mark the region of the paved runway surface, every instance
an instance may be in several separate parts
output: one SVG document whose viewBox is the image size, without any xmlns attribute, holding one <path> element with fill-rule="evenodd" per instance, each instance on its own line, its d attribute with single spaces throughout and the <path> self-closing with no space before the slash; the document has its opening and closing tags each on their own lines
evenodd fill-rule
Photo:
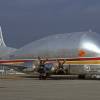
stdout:
<svg viewBox="0 0 100 100">
<path fill-rule="evenodd" d="M 30 79 L 14 80 L 9 80 L 5 79 L 7 80 L 0 80 L 0 100 L 100 100 L 100 80 L 38 80 Z"/>
</svg>

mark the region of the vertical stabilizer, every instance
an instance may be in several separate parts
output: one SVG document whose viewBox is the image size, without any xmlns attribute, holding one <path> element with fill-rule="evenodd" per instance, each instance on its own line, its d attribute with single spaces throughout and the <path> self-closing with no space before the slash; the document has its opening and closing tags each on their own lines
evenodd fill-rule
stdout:
<svg viewBox="0 0 100 100">
<path fill-rule="evenodd" d="M 3 38 L 1 26 L 0 27 L 0 47 L 6 47 L 6 45 Z"/>
</svg>

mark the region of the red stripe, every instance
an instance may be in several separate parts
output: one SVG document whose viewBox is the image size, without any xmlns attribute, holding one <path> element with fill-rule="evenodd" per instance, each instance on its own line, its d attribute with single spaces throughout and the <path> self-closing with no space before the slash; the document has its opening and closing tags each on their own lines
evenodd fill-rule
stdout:
<svg viewBox="0 0 100 100">
<path fill-rule="evenodd" d="M 61 58 L 59 59 L 58 57 L 58 60 L 63 61 L 61 60 L 72 61 L 79 61 L 92 60 L 100 60 L 100 57 L 96 57 L 92 58 Z M 30 62 L 35 60 L 0 60 L 0 63 L 8 63 L 21 62 Z M 49 59 L 46 61 L 56 61 L 57 59 Z"/>
<path fill-rule="evenodd" d="M 78 61 L 90 60 L 100 60 L 99 56 L 98 58 L 96 57 L 94 58 L 80 58 L 68 59 L 70 61 L 75 61 L 80 60 Z"/>
<path fill-rule="evenodd" d="M 30 62 L 30 60 L 0 60 L 0 63 L 8 63 L 21 62 Z"/>
<path fill-rule="evenodd" d="M 100 60 L 100 57 L 94 57 L 90 58 L 62 58 L 58 59 L 60 58 L 56 59 L 48 59 L 48 61 L 53 61 L 58 60 L 63 61 L 61 60 L 72 61 L 79 61 L 92 60 Z"/>
</svg>

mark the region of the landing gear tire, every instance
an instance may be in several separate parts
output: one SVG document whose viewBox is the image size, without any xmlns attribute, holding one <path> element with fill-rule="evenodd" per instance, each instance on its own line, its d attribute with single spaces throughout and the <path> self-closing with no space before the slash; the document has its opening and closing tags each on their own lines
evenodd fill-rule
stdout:
<svg viewBox="0 0 100 100">
<path fill-rule="evenodd" d="M 81 75 L 81 74 L 77 77 L 80 79 L 85 79 L 87 77 L 85 75 Z"/>
<path fill-rule="evenodd" d="M 46 80 L 46 76 L 42 75 L 40 75 L 39 78 L 39 80 Z"/>
<path fill-rule="evenodd" d="M 56 72 L 56 75 L 64 75 L 65 74 L 64 70 L 59 70 L 59 68 Z"/>
<path fill-rule="evenodd" d="M 49 75 L 48 73 L 40 75 L 39 74 L 39 79 L 42 80 L 46 80 Z"/>
</svg>

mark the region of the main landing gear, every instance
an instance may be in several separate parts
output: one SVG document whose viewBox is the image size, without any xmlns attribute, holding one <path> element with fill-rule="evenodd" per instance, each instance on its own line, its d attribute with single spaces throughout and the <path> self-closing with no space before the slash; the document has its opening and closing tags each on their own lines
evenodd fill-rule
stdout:
<svg viewBox="0 0 100 100">
<path fill-rule="evenodd" d="M 46 60 L 42 60 L 39 58 L 38 57 L 39 62 L 38 69 L 39 75 L 39 79 L 42 80 L 46 80 L 49 75 L 45 67 L 45 61 L 46 63 L 47 59 Z"/>
<path fill-rule="evenodd" d="M 61 61 L 57 60 L 58 65 L 55 71 L 55 74 L 60 75 L 65 75 L 66 74 L 63 64 L 64 66 L 65 60 Z"/>
</svg>

